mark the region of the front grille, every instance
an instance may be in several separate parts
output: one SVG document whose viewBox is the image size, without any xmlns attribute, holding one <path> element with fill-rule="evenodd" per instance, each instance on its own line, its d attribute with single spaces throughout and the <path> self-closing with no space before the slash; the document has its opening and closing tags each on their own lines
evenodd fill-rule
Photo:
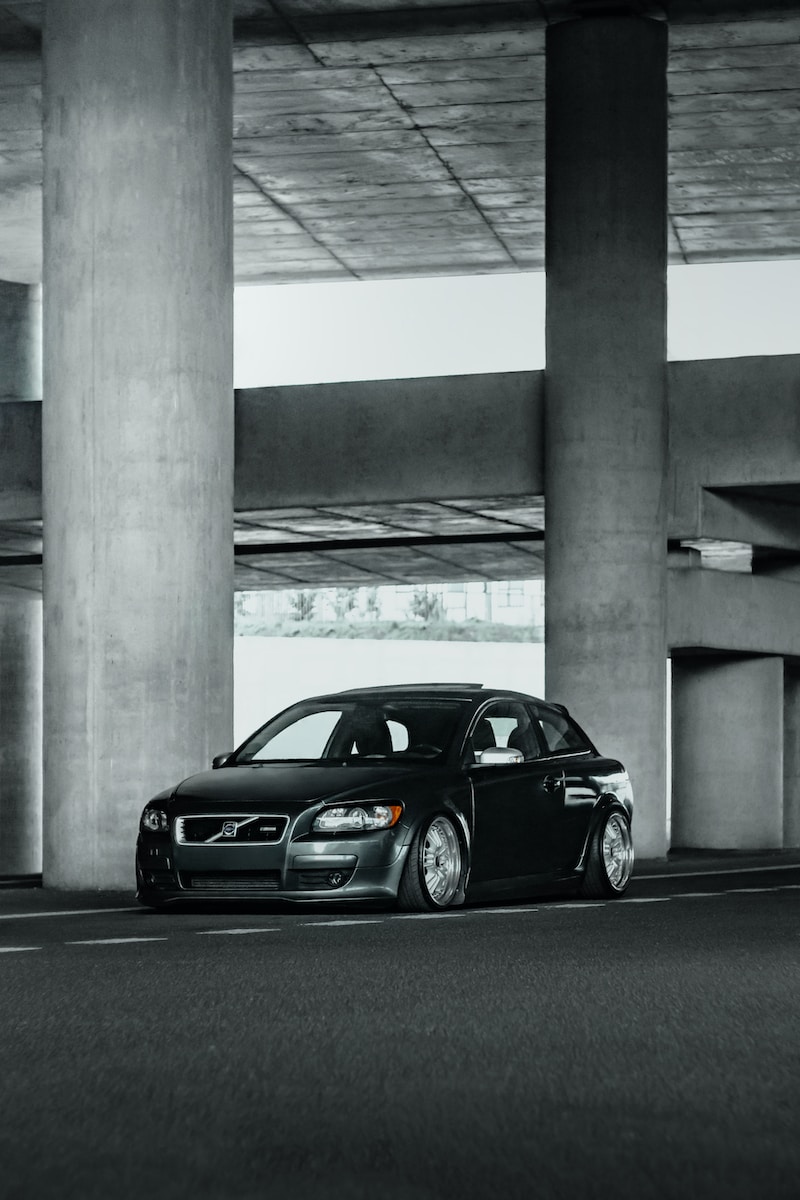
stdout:
<svg viewBox="0 0 800 1200">
<path fill-rule="evenodd" d="M 284 815 L 260 814 L 225 814 L 178 817 L 174 823 L 175 842 L 185 845 L 234 845 L 275 844 L 281 841 L 288 825 L 289 818 Z"/>
<path fill-rule="evenodd" d="M 266 871 L 181 872 L 181 884 L 183 888 L 195 891 L 208 891 L 232 893 L 245 893 L 272 892 L 280 890 L 281 880 L 280 870 Z"/>
</svg>

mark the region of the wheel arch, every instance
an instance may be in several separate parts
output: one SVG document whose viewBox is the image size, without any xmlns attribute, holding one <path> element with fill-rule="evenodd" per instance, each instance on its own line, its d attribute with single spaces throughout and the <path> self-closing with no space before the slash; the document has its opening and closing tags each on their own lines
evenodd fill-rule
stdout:
<svg viewBox="0 0 800 1200">
<path fill-rule="evenodd" d="M 453 901 L 454 905 L 464 904 L 471 865 L 471 833 L 467 817 L 449 797 L 443 797 L 439 803 L 425 809 L 409 825 L 402 855 L 404 865 L 417 834 L 422 827 L 426 826 L 437 817 L 446 816 L 454 826 L 461 845 L 463 861 L 460 881 Z"/>
<path fill-rule="evenodd" d="M 609 811 L 616 811 L 625 816 L 629 824 L 632 824 L 632 812 L 616 793 L 603 793 L 598 799 L 593 808 L 580 855 L 575 868 L 578 873 L 585 870 L 588 853 L 594 836 L 600 823 Z"/>
</svg>

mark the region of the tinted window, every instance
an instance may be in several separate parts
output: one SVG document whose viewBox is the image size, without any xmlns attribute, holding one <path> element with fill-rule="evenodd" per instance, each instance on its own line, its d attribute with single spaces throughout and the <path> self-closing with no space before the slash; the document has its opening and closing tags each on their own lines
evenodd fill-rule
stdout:
<svg viewBox="0 0 800 1200">
<path fill-rule="evenodd" d="M 572 753 L 586 751 L 591 749 L 585 738 L 569 719 L 561 713 L 547 710 L 540 710 L 537 714 L 540 725 L 549 753 Z"/>
<path fill-rule="evenodd" d="M 350 759 L 381 757 L 436 759 L 445 754 L 450 746 L 463 712 L 463 702 L 455 700 L 402 699 L 391 697 L 348 699 L 339 703 L 304 702 L 293 707 L 266 724 L 240 748 L 234 761 L 243 762 L 287 760 Z"/>
<path fill-rule="evenodd" d="M 540 756 L 541 751 L 535 729 L 525 706 L 519 702 L 509 701 L 499 701 L 485 709 L 472 730 L 467 743 L 467 748 L 471 753 L 473 761 L 477 761 L 477 753 L 493 746 L 510 747 L 521 751 L 526 761 Z"/>
</svg>

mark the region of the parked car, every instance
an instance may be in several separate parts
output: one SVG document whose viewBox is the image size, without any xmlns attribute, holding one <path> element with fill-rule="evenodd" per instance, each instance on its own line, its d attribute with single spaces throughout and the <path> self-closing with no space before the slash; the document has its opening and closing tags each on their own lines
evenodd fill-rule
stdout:
<svg viewBox="0 0 800 1200">
<path fill-rule="evenodd" d="M 142 813 L 136 858 L 137 898 L 151 908 L 192 899 L 252 898 L 297 901 L 384 901 L 410 911 L 439 910 L 486 898 L 525 897 L 554 890 L 595 898 L 619 898 L 629 886 L 634 854 L 631 833 L 633 802 L 629 777 L 619 760 L 602 756 L 563 706 L 512 691 L 487 689 L 478 684 L 427 684 L 366 688 L 321 696 L 293 705 L 263 725 L 235 751 L 216 757 L 212 769 L 192 776 L 150 800 Z"/>
</svg>

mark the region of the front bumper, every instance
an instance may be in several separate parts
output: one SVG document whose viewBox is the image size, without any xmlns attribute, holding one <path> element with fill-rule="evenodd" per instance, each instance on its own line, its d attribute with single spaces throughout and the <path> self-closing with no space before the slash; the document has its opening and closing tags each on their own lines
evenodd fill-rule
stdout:
<svg viewBox="0 0 800 1200">
<path fill-rule="evenodd" d="M 346 837 L 310 839 L 306 837 L 273 846 L 257 845 L 178 845 L 166 834 L 139 834 L 136 859 L 137 899 L 146 906 L 158 906 L 176 901 L 255 900 L 303 902 L 376 900 L 389 902 L 396 898 L 407 852 L 401 828 Z"/>
</svg>

